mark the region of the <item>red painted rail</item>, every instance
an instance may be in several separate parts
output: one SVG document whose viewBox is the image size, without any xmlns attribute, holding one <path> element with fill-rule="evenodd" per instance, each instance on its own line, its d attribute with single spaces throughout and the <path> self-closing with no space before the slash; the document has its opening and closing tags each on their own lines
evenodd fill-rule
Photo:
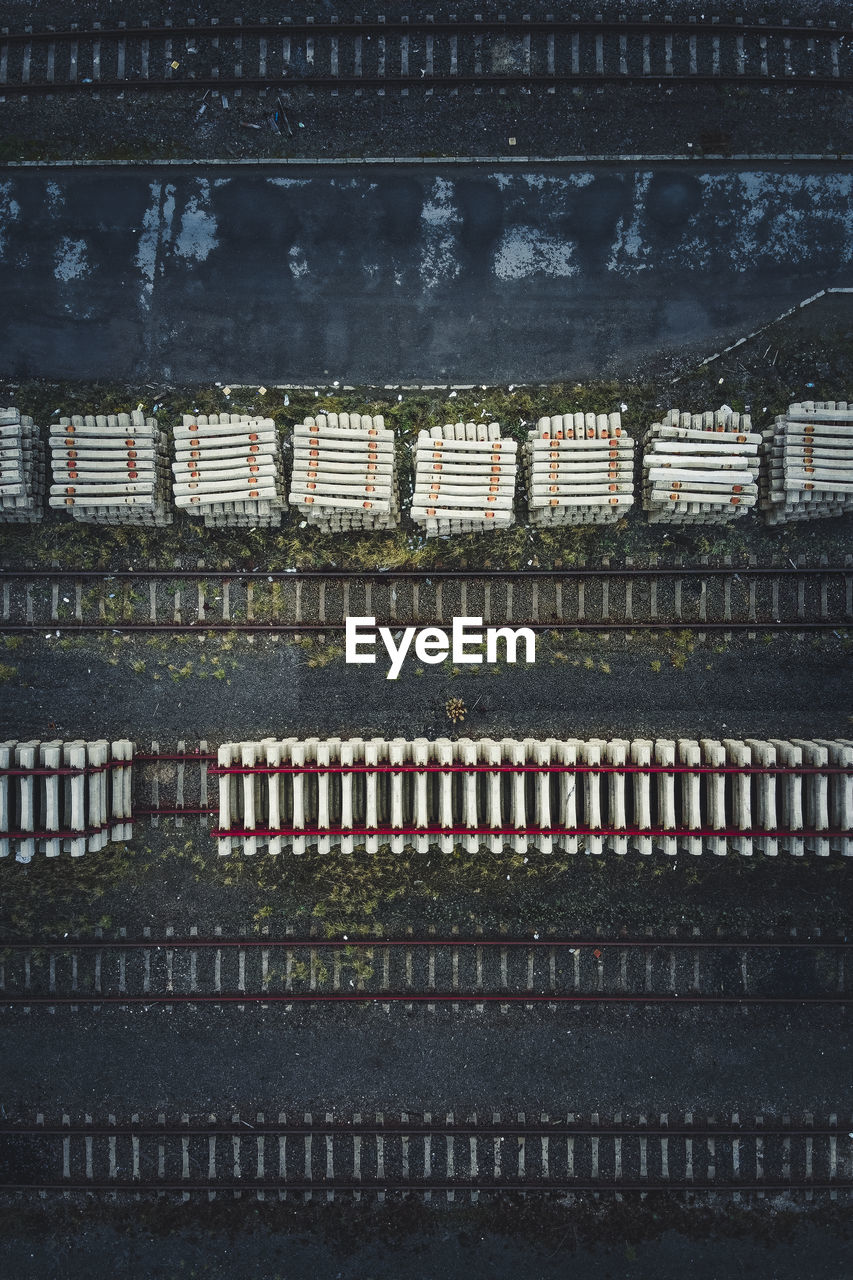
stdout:
<svg viewBox="0 0 853 1280">
<path fill-rule="evenodd" d="M 369 827 L 325 827 L 305 826 L 297 828 L 242 828 L 216 829 L 210 833 L 216 838 L 236 838 L 276 836 L 294 837 L 317 836 L 542 836 L 639 836 L 688 838 L 703 837 L 836 838 L 851 838 L 853 832 L 833 829 L 816 830 L 808 829 L 791 830 L 748 828 L 727 828 L 719 829 L 697 828 L 636 828 L 539 826 L 531 827 Z"/>
</svg>

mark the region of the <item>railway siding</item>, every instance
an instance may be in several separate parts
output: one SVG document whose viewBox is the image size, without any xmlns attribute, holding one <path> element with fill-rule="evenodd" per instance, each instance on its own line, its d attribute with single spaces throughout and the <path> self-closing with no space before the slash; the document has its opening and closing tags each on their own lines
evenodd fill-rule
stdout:
<svg viewBox="0 0 853 1280">
<path fill-rule="evenodd" d="M 463 85 L 504 90 L 512 86 L 531 86 L 549 94 L 566 85 L 715 84 L 849 87 L 851 83 L 850 28 L 845 22 L 780 22 L 708 19 L 618 20 L 512 16 L 438 19 L 415 16 L 346 22 L 286 19 L 279 23 L 250 21 L 169 23 L 163 26 L 96 25 L 89 29 L 3 31 L 0 35 L 0 96 L 61 93 L 94 94 L 132 89 L 154 91 L 230 90 L 307 87 L 359 95 L 370 89 L 381 95 L 392 89 L 431 95 L 438 89 L 455 94 Z"/>
<path fill-rule="evenodd" d="M 24 1009 L 136 1007 L 148 1009 L 199 1004 L 273 1007 L 288 1012 L 300 1005 L 374 1003 L 389 1013 L 392 1005 L 434 1013 L 439 1005 L 453 1012 L 545 1008 L 553 1013 L 563 1006 L 648 1005 L 674 1008 L 733 1005 L 843 1005 L 852 1002 L 848 957 L 853 945 L 845 936 L 815 927 L 807 937 L 796 930 L 771 936 L 702 937 L 698 929 L 682 936 L 569 936 L 538 930 L 528 937 L 480 932 L 440 936 L 306 937 L 288 926 L 284 935 L 238 936 L 226 934 L 177 936 L 171 928 L 156 937 L 146 925 L 141 938 L 124 936 L 67 937 L 42 940 L 0 939 L 0 1005 Z"/>
<path fill-rule="evenodd" d="M 316 842 L 321 853 L 333 842 L 347 853 L 361 846 L 374 853 L 388 840 L 394 853 L 410 846 L 423 853 L 434 843 L 447 853 L 459 842 L 472 852 L 481 847 L 497 852 L 508 846 L 523 854 L 531 843 L 542 851 L 640 853 L 648 855 L 655 846 L 671 857 L 681 849 L 698 856 L 705 847 L 720 855 L 730 847 L 741 854 L 853 854 L 853 742 L 755 740 L 519 740 L 331 739 L 224 743 L 210 772 L 219 777 L 219 825 L 215 832 L 220 853 L 280 852 L 284 840 L 297 855 Z M 778 765 L 777 753 L 793 763 Z"/>
<path fill-rule="evenodd" d="M 683 630 L 712 631 L 833 631 L 846 628 L 853 619 L 853 562 L 848 556 L 843 564 L 756 565 L 706 564 L 698 566 L 601 564 L 557 570 L 404 570 L 353 572 L 342 571 L 80 570 L 0 568 L 0 632 L 24 634 L 59 628 L 63 633 L 179 631 L 301 633 L 344 632 L 347 616 L 376 617 L 376 626 L 444 626 L 453 616 L 480 617 L 485 625 L 527 626 L 539 631 Z"/>
<path fill-rule="evenodd" d="M 377 1195 L 402 1192 L 477 1200 L 482 1193 L 535 1192 L 567 1196 L 636 1193 L 756 1194 L 848 1200 L 853 1186 L 853 1151 L 845 1115 L 837 1113 L 772 1116 L 734 1111 L 723 1118 L 687 1113 L 588 1114 L 502 1113 L 485 1110 L 467 1115 L 445 1110 L 420 1114 L 291 1112 L 273 1110 L 195 1120 L 188 1114 L 129 1118 L 36 1114 L 36 1119 L 2 1124 L 0 1148 L 19 1161 L 0 1182 L 0 1192 L 82 1192 L 202 1194 L 245 1194 L 259 1199 Z"/>
<path fill-rule="evenodd" d="M 172 753 L 136 753 L 130 741 L 0 743 L 0 855 L 28 863 L 39 851 L 50 857 L 99 851 L 110 840 L 126 840 L 144 824 L 195 816 L 215 823 L 211 833 L 220 855 L 320 851 L 365 849 L 370 855 L 387 845 L 392 852 L 465 849 L 585 853 L 687 853 L 843 856 L 853 855 L 853 742 L 845 740 L 673 739 L 458 739 L 271 739 L 221 745 L 214 755 L 205 745 Z M 213 805 L 207 788 L 216 780 L 219 804 Z M 187 766 L 196 777 L 187 784 Z"/>
</svg>

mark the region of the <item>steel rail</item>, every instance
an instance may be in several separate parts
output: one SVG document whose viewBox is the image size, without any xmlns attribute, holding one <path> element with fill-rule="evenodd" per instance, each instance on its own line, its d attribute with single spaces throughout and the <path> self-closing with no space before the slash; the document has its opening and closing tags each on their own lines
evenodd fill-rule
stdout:
<svg viewBox="0 0 853 1280">
<path fill-rule="evenodd" d="M 273 622 L 227 623 L 191 622 L 136 623 L 120 621 L 93 623 L 81 623 L 68 619 L 53 619 L 39 622 L 15 624 L 0 621 L 0 633 L 21 634 L 58 631 L 66 634 L 107 632 L 124 633 L 170 632 L 177 633 L 240 633 L 295 634 L 345 632 L 346 622 L 277 623 Z M 553 632 L 585 632 L 636 631 L 675 632 L 680 631 L 735 632 L 783 632 L 842 631 L 852 626 L 850 618 L 830 618 L 821 620 L 777 621 L 739 621 L 723 622 L 682 619 L 666 622 L 641 620 L 623 621 L 605 620 L 593 622 L 582 620 L 546 623 L 517 620 L 503 624 L 514 629 L 525 628 L 538 633 Z M 403 630 L 407 624 L 404 620 L 390 619 L 376 619 L 376 629 L 384 626 L 394 630 Z M 420 627 L 445 626 L 441 619 L 422 619 L 417 622 Z"/>
<path fill-rule="evenodd" d="M 436 991 L 427 993 L 392 991 L 343 993 L 335 992 L 292 993 L 286 992 L 230 992 L 217 993 L 117 994 L 82 993 L 71 995 L 37 994 L 10 995 L 0 991 L 0 1008 L 15 1006 L 162 1006 L 200 1004 L 288 1005 L 301 1004 L 376 1004 L 393 1003 L 416 1004 L 591 1004 L 697 1006 L 829 1006 L 853 1004 L 853 994 L 821 995 L 738 995 L 593 993 L 493 992 Z"/>
<path fill-rule="evenodd" d="M 370 775 L 417 774 L 458 774 L 463 775 L 480 773 L 533 774 L 574 774 L 705 775 L 714 776 L 720 774 L 767 776 L 832 775 L 853 775 L 853 766 L 829 766 L 694 765 L 574 764 L 470 764 L 455 762 L 447 764 L 426 764 L 338 765 L 310 763 L 298 765 L 208 765 L 208 776 L 291 775 L 366 774 Z M 37 771 L 20 770 L 24 775 Z M 115 761 L 116 766 L 127 762 Z"/>
<path fill-rule="evenodd" d="M 313 949 L 450 948 L 518 948 L 546 950 L 550 948 L 629 949 L 775 950 L 780 949 L 805 950 L 853 949 L 853 939 L 795 939 L 763 940 L 593 937 L 563 938 L 474 937 L 398 938 L 371 937 L 329 939 L 314 937 L 269 937 L 224 938 L 208 937 L 120 939 L 0 939 L 0 951 L 33 951 L 68 952 L 73 951 L 233 949 Z"/>
<path fill-rule="evenodd" d="M 344 1120 L 339 1123 L 294 1123 L 251 1122 L 207 1124 L 161 1125 L 145 1122 L 109 1124 L 0 1124 L 0 1138 L 9 1137 L 222 1137 L 238 1136 L 248 1139 L 257 1136 L 391 1136 L 410 1135 L 416 1137 L 450 1136 L 491 1138 L 496 1136 L 632 1138 L 636 1137 L 705 1139 L 709 1138 L 802 1137 L 844 1137 L 846 1130 L 837 1124 L 797 1125 L 715 1125 L 711 1124 L 662 1126 L 656 1125 L 573 1124 L 560 1120 L 549 1123 L 506 1122 L 489 1124 L 421 1122 L 411 1119 L 405 1123 L 392 1120 L 382 1124 Z"/>
<path fill-rule="evenodd" d="M 0 777 L 48 777 L 71 776 L 83 776 L 105 772 L 117 767 L 122 763 L 126 768 L 132 764 L 132 760 L 122 761 L 112 760 L 103 764 L 82 766 L 78 768 L 61 766 L 51 767 L 40 766 L 0 768 Z"/>
<path fill-rule="evenodd" d="M 570 34 L 579 33 L 663 35 L 686 34 L 699 36 L 728 34 L 742 36 L 844 39 L 853 34 L 853 26 L 819 23 L 808 25 L 721 21 L 690 21 L 675 18 L 669 22 L 630 20 L 491 18 L 484 14 L 481 20 L 414 19 L 409 21 L 389 17 L 382 22 L 316 21 L 261 22 L 179 23 L 166 27 L 141 26 L 53 29 L 11 32 L 0 34 L 0 43 L 14 44 L 142 39 L 172 39 L 176 36 L 208 37 L 283 36 L 293 35 L 310 36 L 408 34 L 514 34 L 541 33 Z"/>
<path fill-rule="evenodd" d="M 659 85 L 734 84 L 785 88 L 800 86 L 853 90 L 853 77 L 843 76 L 787 74 L 783 76 L 746 73 L 688 74 L 669 73 L 639 74 L 601 71 L 596 73 L 530 74 L 478 75 L 457 74 L 358 76 L 335 75 L 256 77 L 202 77 L 190 79 L 149 79 L 50 81 L 32 81 L 0 84 L 0 96 L 50 95 L 69 92 L 97 94 L 106 91 L 172 91 L 276 89 L 284 90 L 296 87 L 325 88 L 355 87 L 364 88 L 459 86 L 553 86 L 583 84 L 654 84 Z"/>
<path fill-rule="evenodd" d="M 435 580 L 512 579 L 526 582 L 567 578 L 637 578 L 770 577 L 789 578 L 827 576 L 853 577 L 853 566 L 778 566 L 702 565 L 666 566 L 589 566 L 554 569 L 457 569 L 328 570 L 222 569 L 53 569 L 0 566 L 0 584 L 6 579 L 44 579 L 147 580 L 151 579 L 180 580 L 320 581 L 327 580 L 380 582 L 390 580 L 418 580 L 428 582 Z"/>
<path fill-rule="evenodd" d="M 794 830 L 749 828 L 667 828 L 534 826 L 518 827 L 507 826 L 493 827 L 438 826 L 418 827 L 324 827 L 306 825 L 298 827 L 267 828 L 263 827 L 215 829 L 210 833 L 214 838 L 285 837 L 327 837 L 460 836 L 606 836 L 640 836 L 681 838 L 726 837 L 827 839 L 832 838 L 850 839 L 853 832 L 847 829 L 798 829 Z M 21 838 L 28 833 L 18 833 L 17 838 Z"/>
<path fill-rule="evenodd" d="M 539 1192 L 588 1194 L 713 1193 L 728 1192 L 737 1193 L 836 1192 L 853 1188 L 853 1179 L 846 1178 L 780 1182 L 776 1181 L 719 1181 L 702 1182 L 684 1179 L 671 1179 L 665 1182 L 635 1182 L 544 1179 L 540 1176 L 526 1181 L 507 1181 L 503 1179 L 462 1179 L 451 1181 L 429 1180 L 416 1178 L 349 1181 L 321 1178 L 310 1180 L 248 1178 L 238 1181 L 158 1181 L 152 1178 L 135 1180 L 87 1181 L 79 1179 L 56 1182 L 0 1182 L 0 1192 L 39 1192 L 132 1193 L 241 1192 L 272 1191 L 296 1193 L 339 1191 L 351 1193 L 372 1191 L 389 1192 L 495 1192 L 503 1195 Z"/>
<path fill-rule="evenodd" d="M 73 830 L 42 831 L 38 830 L 25 831 L 5 830 L 0 831 L 0 838 L 12 840 L 68 839 L 81 839 L 100 834 L 104 831 L 108 831 L 120 822 L 125 825 L 134 821 L 133 817 L 121 819 L 112 819 L 98 826 L 89 826 Z"/>
</svg>

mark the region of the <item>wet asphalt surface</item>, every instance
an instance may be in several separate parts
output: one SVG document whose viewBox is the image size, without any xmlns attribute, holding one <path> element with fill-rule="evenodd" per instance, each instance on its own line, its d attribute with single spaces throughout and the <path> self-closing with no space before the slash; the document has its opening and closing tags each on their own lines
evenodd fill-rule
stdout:
<svg viewBox="0 0 853 1280">
<path fill-rule="evenodd" d="M 652 356 L 683 350 L 706 354 L 742 336 L 819 290 L 851 284 L 850 169 L 846 166 L 706 163 L 697 167 L 674 164 L 501 167 L 485 163 L 463 173 L 430 165 L 317 170 L 38 170 L 6 172 L 0 184 L 6 231 L 0 250 L 0 282 L 10 301 L 0 328 L 0 375 L 22 377 L 296 383 L 531 381 L 624 375 Z M 219 295 L 228 306 L 209 305 Z"/>
</svg>

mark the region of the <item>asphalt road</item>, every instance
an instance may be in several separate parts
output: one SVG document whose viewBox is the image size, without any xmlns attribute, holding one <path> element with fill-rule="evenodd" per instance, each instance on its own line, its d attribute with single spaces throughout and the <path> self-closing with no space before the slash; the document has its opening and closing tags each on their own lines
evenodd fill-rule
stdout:
<svg viewBox="0 0 853 1280">
<path fill-rule="evenodd" d="M 853 170 L 842 165 L 722 165 L 686 164 L 515 167 L 418 165 L 409 167 L 229 168 L 29 169 L 0 171 L 0 376 L 130 380 L 352 383 L 530 381 L 632 372 L 653 356 L 706 354 L 822 288 L 853 284 Z"/>
</svg>

